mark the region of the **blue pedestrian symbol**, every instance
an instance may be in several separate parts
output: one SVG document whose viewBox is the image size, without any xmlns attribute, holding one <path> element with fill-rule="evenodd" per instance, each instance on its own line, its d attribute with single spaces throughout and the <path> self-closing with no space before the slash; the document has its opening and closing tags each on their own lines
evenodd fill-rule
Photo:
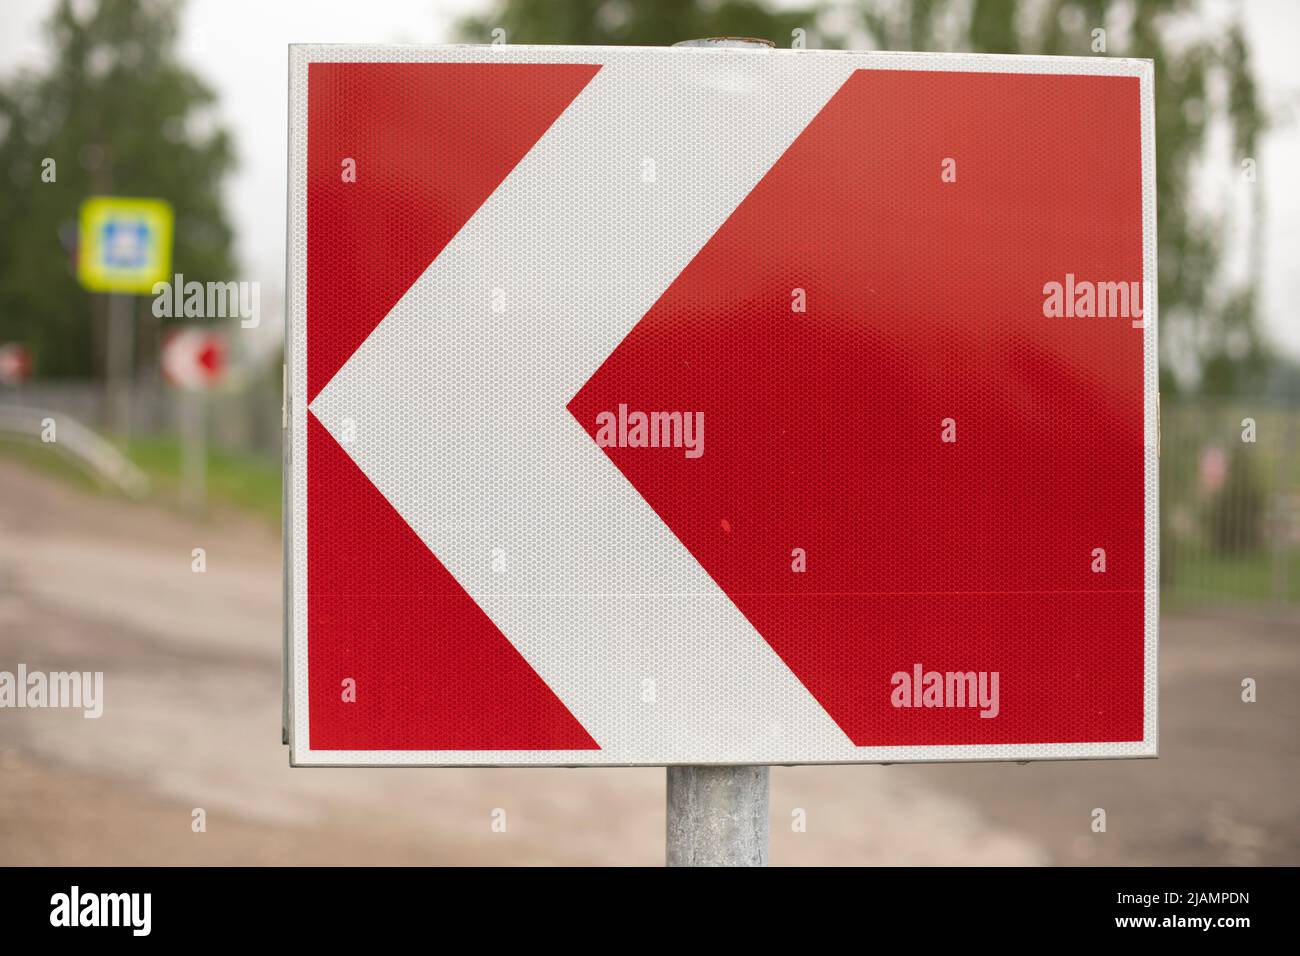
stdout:
<svg viewBox="0 0 1300 956">
<path fill-rule="evenodd" d="M 102 226 L 101 245 L 105 265 L 111 268 L 134 269 L 140 268 L 148 263 L 150 254 L 150 230 L 145 222 L 138 220 L 120 220 L 110 219 Z"/>
</svg>

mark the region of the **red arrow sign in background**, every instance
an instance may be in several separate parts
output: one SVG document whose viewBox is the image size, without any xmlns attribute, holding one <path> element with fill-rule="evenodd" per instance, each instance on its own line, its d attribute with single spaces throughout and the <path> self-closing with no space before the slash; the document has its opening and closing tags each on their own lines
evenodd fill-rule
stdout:
<svg viewBox="0 0 1300 956">
<path fill-rule="evenodd" d="M 20 385 L 30 377 L 32 365 L 30 353 L 26 346 L 20 343 L 0 343 L 0 385 Z"/>
<path fill-rule="evenodd" d="M 173 386 L 191 389 L 209 388 L 218 383 L 225 375 L 227 363 L 227 345 L 225 335 L 218 330 L 200 326 L 192 326 L 173 330 L 167 334 L 162 345 L 160 359 L 164 378 Z"/>
</svg>

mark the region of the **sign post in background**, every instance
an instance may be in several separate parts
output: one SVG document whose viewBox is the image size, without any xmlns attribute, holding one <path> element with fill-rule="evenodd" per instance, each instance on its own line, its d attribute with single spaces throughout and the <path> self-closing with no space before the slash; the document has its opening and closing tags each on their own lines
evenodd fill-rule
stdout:
<svg viewBox="0 0 1300 956">
<path fill-rule="evenodd" d="M 95 195 L 82 202 L 79 221 L 78 278 L 87 290 L 108 294 L 107 377 L 111 428 L 123 437 L 129 436 L 132 368 L 135 345 L 134 296 L 150 293 L 157 282 L 170 280 L 173 230 L 173 208 L 164 200 Z"/>
<path fill-rule="evenodd" d="M 209 327 L 194 325 L 171 330 L 163 342 L 160 358 L 164 380 L 179 391 L 181 458 L 181 502 L 190 511 L 202 511 L 206 502 L 207 449 L 209 430 L 207 392 L 218 385 L 226 375 L 228 350 L 226 336 L 220 331 Z"/>
</svg>

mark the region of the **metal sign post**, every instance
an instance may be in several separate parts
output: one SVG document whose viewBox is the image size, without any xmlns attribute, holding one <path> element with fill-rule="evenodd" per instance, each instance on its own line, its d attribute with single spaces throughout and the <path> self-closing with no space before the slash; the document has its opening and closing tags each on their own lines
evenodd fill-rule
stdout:
<svg viewBox="0 0 1300 956">
<path fill-rule="evenodd" d="M 669 766 L 667 770 L 666 805 L 666 864 L 671 867 L 708 866 L 767 866 L 769 844 L 770 768 L 766 766 Z M 675 47 L 737 48 L 761 51 L 775 47 L 770 41 L 746 38 L 705 38 L 678 42 Z"/>
<path fill-rule="evenodd" d="M 196 513 L 201 513 L 206 505 L 207 442 L 207 422 L 206 395 L 197 389 L 186 389 L 180 397 L 181 485 L 182 506 L 187 510 Z"/>
<path fill-rule="evenodd" d="M 125 293 L 108 293 L 108 334 L 106 370 L 108 398 L 109 428 L 120 440 L 130 439 L 131 425 L 132 383 L 134 376 L 135 324 L 134 308 L 135 296 Z"/>
<path fill-rule="evenodd" d="M 107 389 L 111 429 L 122 438 L 129 438 L 135 343 L 135 296 L 151 293 L 155 284 L 170 277 L 174 213 L 165 200 L 92 195 L 82 203 L 79 217 L 78 278 L 87 290 L 108 295 Z"/>
<path fill-rule="evenodd" d="M 227 347 L 225 336 L 212 328 L 196 325 L 173 331 L 164 341 L 161 354 L 162 374 L 168 383 L 179 390 L 179 421 L 181 449 L 181 501 L 189 511 L 200 512 L 205 508 L 208 434 L 207 391 L 218 384 L 225 376 Z"/>
<path fill-rule="evenodd" d="M 766 866 L 768 858 L 770 791 L 770 768 L 766 766 L 679 766 L 667 768 L 666 833 L 666 862 L 669 867 L 699 866 Z"/>
</svg>

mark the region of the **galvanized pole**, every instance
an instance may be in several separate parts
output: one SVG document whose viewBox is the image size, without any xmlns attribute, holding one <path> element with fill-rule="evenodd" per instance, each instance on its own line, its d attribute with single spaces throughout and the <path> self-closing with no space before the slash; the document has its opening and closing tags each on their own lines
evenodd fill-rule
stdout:
<svg viewBox="0 0 1300 956">
<path fill-rule="evenodd" d="M 181 494 L 183 507 L 193 513 L 202 513 L 206 506 L 207 437 L 207 405 L 205 392 L 196 387 L 182 389 L 180 398 Z"/>
<path fill-rule="evenodd" d="M 768 858 L 769 832 L 769 790 L 770 768 L 766 766 L 673 766 L 667 768 L 666 862 L 668 866 L 766 866 Z"/>
<path fill-rule="evenodd" d="M 669 867 L 704 866 L 766 866 L 768 861 L 770 790 L 770 768 L 766 766 L 669 766 L 667 771 L 666 818 L 666 862 Z M 769 41 L 737 38 L 711 38 L 679 42 L 678 47 L 726 47 L 765 50 L 774 46 Z"/>
<path fill-rule="evenodd" d="M 106 360 L 109 428 L 124 440 L 130 437 L 131 425 L 132 384 L 134 359 L 134 296 L 122 293 L 110 293 L 108 297 L 108 336 Z"/>
</svg>

